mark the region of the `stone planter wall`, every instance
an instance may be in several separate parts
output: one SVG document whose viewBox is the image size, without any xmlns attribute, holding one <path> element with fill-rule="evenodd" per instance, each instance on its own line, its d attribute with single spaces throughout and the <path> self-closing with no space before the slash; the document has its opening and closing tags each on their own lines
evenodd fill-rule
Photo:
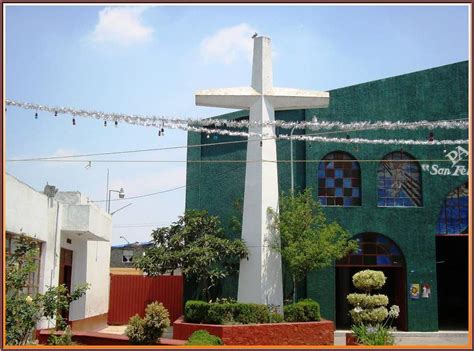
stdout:
<svg viewBox="0 0 474 351">
<path fill-rule="evenodd" d="M 220 337 L 223 341 L 225 345 L 334 345 L 334 325 L 333 321 L 323 320 L 315 322 L 281 323 L 238 325 L 219 325 L 188 323 L 183 321 L 183 317 L 181 317 L 173 323 L 173 339 L 187 340 L 192 333 L 197 330 L 206 330 L 211 334 Z"/>
</svg>

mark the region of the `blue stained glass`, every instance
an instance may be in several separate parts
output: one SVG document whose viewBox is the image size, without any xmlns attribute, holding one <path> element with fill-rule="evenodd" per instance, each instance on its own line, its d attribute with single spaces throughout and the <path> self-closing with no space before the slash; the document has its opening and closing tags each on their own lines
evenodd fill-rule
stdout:
<svg viewBox="0 0 474 351">
<path fill-rule="evenodd" d="M 386 190 L 384 189 L 380 189 L 379 187 L 378 192 L 378 196 L 381 197 L 385 197 L 386 195 Z"/>
<path fill-rule="evenodd" d="M 335 168 L 334 167 L 334 162 L 329 162 L 328 161 L 327 166 L 326 168 L 331 169 Z"/>
<path fill-rule="evenodd" d="M 335 177 L 338 178 L 343 178 L 343 170 L 341 169 L 335 169 Z"/>
<path fill-rule="evenodd" d="M 352 196 L 355 197 L 359 197 L 360 195 L 360 189 L 356 187 L 352 189 Z"/>
<path fill-rule="evenodd" d="M 383 198 L 379 198 L 377 204 L 380 208 L 381 207 L 385 206 L 385 203 Z"/>
<path fill-rule="evenodd" d="M 352 167 L 350 168 L 355 169 L 359 169 L 359 166 L 357 162 L 353 162 L 352 165 Z"/>
<path fill-rule="evenodd" d="M 336 188 L 335 191 L 335 196 L 343 196 L 343 188 Z"/>
<path fill-rule="evenodd" d="M 395 198 L 395 206 L 403 206 L 404 203 L 404 199 L 402 198 Z"/>
<path fill-rule="evenodd" d="M 325 171 L 320 169 L 318 172 L 318 177 L 320 178 L 324 178 L 325 176 Z"/>
<path fill-rule="evenodd" d="M 319 202 L 320 200 L 321 205 L 327 205 L 327 198 L 325 197 L 319 197 Z"/>
<path fill-rule="evenodd" d="M 394 206 L 394 199 L 392 198 L 387 198 L 386 201 L 386 206 Z"/>
<path fill-rule="evenodd" d="M 409 198 L 405 198 L 404 201 L 403 205 L 407 207 L 414 206 L 414 205 L 413 201 Z"/>
<path fill-rule="evenodd" d="M 344 206 L 351 206 L 352 204 L 352 198 L 350 197 L 344 197 Z"/>
<path fill-rule="evenodd" d="M 348 178 L 344 179 L 343 183 L 345 188 L 350 188 L 352 186 L 352 182 L 351 179 L 346 179 Z"/>
<path fill-rule="evenodd" d="M 377 256 L 377 265 L 391 265 L 392 262 L 391 261 L 389 256 L 382 255 L 378 255 L 380 256 Z"/>
<path fill-rule="evenodd" d="M 332 178 L 326 178 L 326 188 L 333 188 L 335 184 L 334 181 L 334 179 Z"/>
</svg>

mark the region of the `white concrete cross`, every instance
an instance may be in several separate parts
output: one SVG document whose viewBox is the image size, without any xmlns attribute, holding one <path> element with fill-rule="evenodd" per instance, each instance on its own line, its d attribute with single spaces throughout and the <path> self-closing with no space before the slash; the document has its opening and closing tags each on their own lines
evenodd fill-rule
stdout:
<svg viewBox="0 0 474 351">
<path fill-rule="evenodd" d="M 249 133 L 268 136 L 263 140 L 255 135 L 248 138 L 242 230 L 242 237 L 249 249 L 248 259 L 241 260 L 239 273 L 238 294 L 238 301 L 283 306 L 282 264 L 280 255 L 269 247 L 279 235 L 269 230 L 267 208 L 278 209 L 278 182 L 276 145 L 275 138 L 267 139 L 275 136 L 275 127 L 250 124 Z M 255 37 L 254 42 L 252 77 L 251 87 L 244 87 L 202 90 L 196 93 L 196 105 L 206 106 L 245 109 L 250 109 L 249 122 L 263 122 L 274 121 L 274 110 L 318 108 L 328 107 L 330 93 L 304 90 L 272 87 L 271 40 L 266 37 Z"/>
</svg>

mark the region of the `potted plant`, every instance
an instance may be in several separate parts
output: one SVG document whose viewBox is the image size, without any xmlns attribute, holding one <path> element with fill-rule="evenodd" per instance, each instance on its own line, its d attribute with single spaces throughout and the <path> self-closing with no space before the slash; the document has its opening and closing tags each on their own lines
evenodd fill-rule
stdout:
<svg viewBox="0 0 474 351">
<path fill-rule="evenodd" d="M 347 301 L 354 307 L 348 312 L 353 322 L 351 328 L 352 332 L 352 336 L 346 336 L 346 344 L 379 345 L 393 345 L 395 341 L 393 333 L 396 329 L 390 325 L 399 315 L 399 306 L 393 305 L 387 309 L 389 303 L 387 295 L 381 294 L 373 294 L 372 290 L 378 290 L 383 287 L 386 281 L 386 277 L 382 271 L 364 270 L 354 274 L 352 280 L 354 285 L 357 289 L 362 291 L 362 293 L 352 293 L 347 296 Z"/>
</svg>

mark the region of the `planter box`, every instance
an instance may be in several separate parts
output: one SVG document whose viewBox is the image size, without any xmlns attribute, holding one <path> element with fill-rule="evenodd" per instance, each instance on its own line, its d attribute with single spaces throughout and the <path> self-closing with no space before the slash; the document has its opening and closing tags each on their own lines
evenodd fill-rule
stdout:
<svg viewBox="0 0 474 351">
<path fill-rule="evenodd" d="M 220 337 L 223 341 L 225 345 L 334 345 L 334 325 L 333 321 L 323 320 L 316 322 L 278 323 L 260 324 L 236 325 L 220 325 L 189 323 L 183 321 L 183 317 L 181 317 L 173 323 L 173 339 L 187 340 L 195 330 L 206 330 L 211 334 Z"/>
<path fill-rule="evenodd" d="M 350 332 L 351 333 L 346 333 L 346 345 L 351 346 L 356 346 L 360 344 L 357 342 L 357 338 L 356 335 Z"/>
</svg>

